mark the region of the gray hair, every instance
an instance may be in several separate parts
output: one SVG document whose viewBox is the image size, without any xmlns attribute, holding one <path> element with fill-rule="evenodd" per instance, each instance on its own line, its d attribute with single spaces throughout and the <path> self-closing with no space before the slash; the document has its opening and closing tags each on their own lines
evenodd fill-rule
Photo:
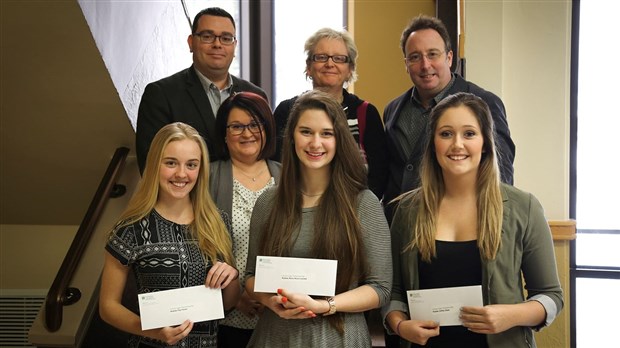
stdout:
<svg viewBox="0 0 620 348">
<path fill-rule="evenodd" d="M 349 65 L 351 72 L 351 77 L 345 82 L 352 83 L 357 80 L 356 65 L 356 61 L 358 57 L 358 49 L 353 39 L 346 30 L 339 31 L 329 28 L 322 28 L 309 37 L 305 42 L 304 49 L 307 55 L 306 62 L 306 69 L 308 69 L 312 63 L 312 56 L 319 41 L 323 39 L 332 39 L 341 40 L 346 46 L 349 59 Z"/>
</svg>

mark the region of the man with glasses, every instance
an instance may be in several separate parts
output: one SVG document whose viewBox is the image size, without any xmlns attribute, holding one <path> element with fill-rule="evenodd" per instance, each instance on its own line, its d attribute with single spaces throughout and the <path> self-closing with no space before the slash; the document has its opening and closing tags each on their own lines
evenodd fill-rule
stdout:
<svg viewBox="0 0 620 348">
<path fill-rule="evenodd" d="M 388 204 L 392 199 L 403 193 L 419 186 L 419 166 L 424 149 L 422 147 L 427 135 L 428 116 L 432 108 L 445 97 L 460 92 L 467 92 L 479 96 L 488 104 L 495 124 L 497 152 L 500 166 L 501 180 L 506 183 L 513 184 L 513 165 L 515 153 L 515 146 L 511 138 L 504 105 L 500 98 L 455 74 L 450 71 L 453 54 L 448 32 L 444 24 L 437 18 L 422 15 L 415 18 L 402 33 L 400 45 L 404 55 L 404 63 L 414 86 L 388 104 L 384 110 L 384 120 L 390 157 L 388 182 L 383 201 L 386 207 L 386 215 L 391 222 L 393 204 Z"/>
<path fill-rule="evenodd" d="M 192 32 L 187 39 L 189 49 L 193 56 L 193 65 L 173 75 L 147 85 L 143 94 L 138 113 L 136 136 L 136 150 L 140 172 L 143 171 L 150 143 L 159 129 L 172 122 L 183 122 L 192 126 L 202 135 L 208 146 L 210 160 L 214 161 L 218 159 L 223 150 L 215 147 L 219 142 L 215 141 L 215 116 L 220 105 L 226 98 L 236 92 L 245 91 L 253 92 L 267 99 L 266 92 L 252 83 L 229 74 L 229 68 L 233 60 L 237 41 L 235 34 L 236 28 L 234 18 L 226 11 L 215 6 L 201 11 L 195 16 L 192 26 Z"/>
</svg>

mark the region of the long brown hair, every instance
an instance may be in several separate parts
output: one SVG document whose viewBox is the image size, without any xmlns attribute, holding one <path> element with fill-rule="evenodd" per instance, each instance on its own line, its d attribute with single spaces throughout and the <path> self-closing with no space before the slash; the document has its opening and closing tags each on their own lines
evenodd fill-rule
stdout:
<svg viewBox="0 0 620 348">
<path fill-rule="evenodd" d="M 293 136 L 300 117 L 306 110 L 323 110 L 333 123 L 336 146 L 336 153 L 330 165 L 330 178 L 327 188 L 320 199 L 314 221 L 314 238 L 311 251 L 312 257 L 322 259 L 335 259 L 339 261 L 337 274 L 336 293 L 346 292 L 352 284 L 361 282 L 367 275 L 367 266 L 362 237 L 362 232 L 357 213 L 357 198 L 360 192 L 367 188 L 367 178 L 365 168 L 359 155 L 359 150 L 349 130 L 343 108 L 326 93 L 314 90 L 306 93 L 299 97 L 293 106 L 285 131 L 283 143 L 281 180 L 277 188 L 274 205 L 263 230 L 259 251 L 261 255 L 280 256 L 290 256 L 296 233 L 299 229 L 302 216 L 301 173 L 299 160 L 294 149 Z M 342 333 L 344 332 L 344 317 L 339 313 L 329 318 L 331 324 Z"/>
<path fill-rule="evenodd" d="M 176 122 L 165 126 L 157 132 L 152 142 L 147 156 L 145 170 L 134 194 L 130 200 L 127 207 L 120 217 L 115 229 L 132 224 L 147 216 L 154 208 L 158 198 L 159 190 L 159 173 L 164 151 L 167 145 L 171 142 L 189 139 L 195 141 L 201 149 L 200 169 L 195 186 L 190 193 L 194 214 L 194 221 L 188 226 L 199 242 L 199 246 L 204 255 L 214 264 L 221 258 L 230 265 L 235 265 L 232 250 L 232 242 L 227 229 L 214 202 L 210 196 L 208 188 L 209 182 L 209 159 L 206 145 L 203 139 L 193 127 L 180 122 Z"/>
<path fill-rule="evenodd" d="M 435 246 L 436 220 L 440 203 L 445 193 L 445 185 L 441 168 L 436 158 L 434 143 L 434 136 L 439 119 L 448 109 L 463 106 L 471 110 L 479 123 L 483 138 L 483 151 L 478 170 L 476 186 L 477 196 L 477 210 L 478 232 L 477 243 L 481 256 L 485 261 L 494 259 L 500 247 L 503 210 L 498 164 L 495 150 L 494 131 L 494 126 L 488 106 L 481 98 L 469 93 L 458 93 L 447 97 L 435 106 L 430 115 L 429 135 L 421 167 L 421 187 L 402 196 L 400 211 L 409 212 L 409 220 L 413 226 L 411 242 L 406 246 L 405 250 L 411 250 L 417 247 L 423 260 L 429 262 L 436 254 Z M 408 208 L 417 207 L 417 214 L 410 213 L 416 211 Z"/>
</svg>

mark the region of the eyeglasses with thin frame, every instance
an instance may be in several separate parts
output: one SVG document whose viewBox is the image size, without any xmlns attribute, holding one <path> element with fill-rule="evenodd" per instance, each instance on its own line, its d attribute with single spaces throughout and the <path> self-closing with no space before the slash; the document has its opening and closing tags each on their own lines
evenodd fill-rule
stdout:
<svg viewBox="0 0 620 348">
<path fill-rule="evenodd" d="M 428 53 L 424 54 L 417 52 L 412 53 L 408 56 L 405 59 L 406 63 L 410 65 L 418 63 L 422 61 L 423 57 L 426 57 L 426 59 L 432 62 L 436 61 L 443 55 L 444 51 L 434 50 L 430 50 Z"/>
<path fill-rule="evenodd" d="M 233 45 L 237 39 L 234 35 L 227 33 L 220 35 L 216 35 L 209 31 L 202 31 L 193 35 L 198 37 L 202 43 L 214 43 L 217 38 L 222 45 Z"/>
<path fill-rule="evenodd" d="M 226 127 L 229 131 L 231 135 L 240 135 L 246 130 L 244 129 L 248 129 L 251 133 L 256 134 L 260 133 L 263 129 L 263 124 L 261 123 L 253 122 L 249 124 L 233 123 L 226 126 Z"/>
<path fill-rule="evenodd" d="M 345 55 L 337 55 L 317 54 L 313 54 L 310 59 L 314 62 L 321 62 L 325 63 L 326 62 L 331 58 L 334 63 L 341 64 L 348 63 L 350 60 L 349 56 Z"/>
</svg>

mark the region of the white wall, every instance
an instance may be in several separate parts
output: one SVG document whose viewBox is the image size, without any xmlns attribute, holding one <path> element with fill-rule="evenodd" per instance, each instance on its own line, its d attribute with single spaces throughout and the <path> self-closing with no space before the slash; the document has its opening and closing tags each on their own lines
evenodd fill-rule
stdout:
<svg viewBox="0 0 620 348">
<path fill-rule="evenodd" d="M 515 172 L 515 186 L 533 193 L 542 203 L 548 219 L 557 220 L 568 220 L 569 198 L 569 115 L 571 1 L 550 1 L 536 2 L 525 0 L 504 0 L 495 2 L 483 1 L 465 1 L 465 53 L 467 60 L 467 79 L 499 95 L 505 102 L 509 124 L 516 147 Z"/>
<path fill-rule="evenodd" d="M 126 1 L 104 0 L 78 0 L 96 43 L 133 127 L 136 127 L 138 106 L 146 84 L 160 79 L 188 67 L 192 64 L 192 57 L 187 44 L 187 38 L 192 30 L 184 11 L 181 1 L 162 1 L 142 0 Z M 237 9 L 231 5 L 231 1 L 221 0 L 195 0 L 185 1 L 190 20 L 204 7 L 219 6 L 230 12 L 235 18 Z M 239 71 L 238 62 L 234 61 L 230 71 Z"/>
<path fill-rule="evenodd" d="M 136 125 L 138 105 L 146 83 L 159 79 L 191 65 L 191 58 L 186 42 L 187 36 L 191 31 L 180 1 L 94 1 L 78 0 L 103 59 L 133 127 Z"/>
</svg>

